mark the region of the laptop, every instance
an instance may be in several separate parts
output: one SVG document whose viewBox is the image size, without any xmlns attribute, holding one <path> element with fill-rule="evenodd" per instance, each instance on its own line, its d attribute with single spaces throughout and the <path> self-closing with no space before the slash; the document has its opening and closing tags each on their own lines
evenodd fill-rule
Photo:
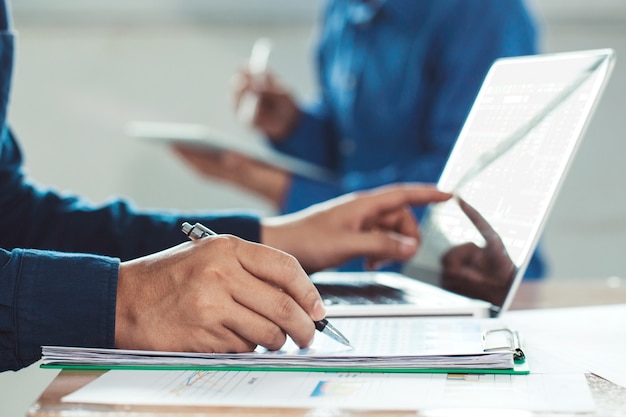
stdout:
<svg viewBox="0 0 626 417">
<path fill-rule="evenodd" d="M 498 59 L 491 67 L 476 98 L 438 182 L 438 188 L 455 193 L 454 199 L 427 207 L 421 226 L 422 241 L 420 249 L 401 274 L 389 272 L 350 272 L 322 271 L 311 276 L 324 300 L 328 317 L 397 316 L 454 316 L 497 317 L 508 308 L 522 279 L 584 131 L 613 67 L 614 53 L 608 49 Z"/>
</svg>

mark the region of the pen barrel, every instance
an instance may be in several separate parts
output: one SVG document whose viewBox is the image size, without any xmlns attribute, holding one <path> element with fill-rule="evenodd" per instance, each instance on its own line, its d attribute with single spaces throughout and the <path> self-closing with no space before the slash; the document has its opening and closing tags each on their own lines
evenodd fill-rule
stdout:
<svg viewBox="0 0 626 417">
<path fill-rule="evenodd" d="M 182 226 L 182 230 L 190 239 L 194 240 L 202 238 L 209 236 L 213 236 L 218 235 L 214 231 L 199 223 L 195 223 L 193 226 L 185 221 Z"/>
</svg>

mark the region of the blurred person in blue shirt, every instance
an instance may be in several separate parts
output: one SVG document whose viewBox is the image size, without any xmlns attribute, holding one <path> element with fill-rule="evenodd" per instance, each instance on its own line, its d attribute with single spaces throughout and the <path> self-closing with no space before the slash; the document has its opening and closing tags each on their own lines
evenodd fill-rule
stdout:
<svg viewBox="0 0 626 417">
<path fill-rule="evenodd" d="M 236 93 L 237 104 L 247 94 L 258 95 L 258 104 L 251 124 L 266 136 L 275 149 L 325 168 L 336 174 L 336 181 L 318 181 L 264 165 L 232 152 L 217 155 L 177 146 L 176 152 L 203 175 L 220 178 L 252 191 L 268 200 L 282 213 L 289 213 L 341 194 L 400 181 L 433 183 L 437 181 L 483 80 L 493 61 L 500 57 L 535 54 L 537 50 L 535 24 L 522 0 L 329 0 L 323 15 L 316 56 L 319 98 L 311 104 L 299 104 L 289 90 L 269 71 L 261 76 L 242 70 Z M 536 252 L 526 273 L 526 277 L 541 277 L 544 273 L 544 262 Z M 353 262 L 342 269 L 362 269 L 362 263 Z M 423 208 L 416 208 L 416 216 L 421 217 Z"/>
</svg>

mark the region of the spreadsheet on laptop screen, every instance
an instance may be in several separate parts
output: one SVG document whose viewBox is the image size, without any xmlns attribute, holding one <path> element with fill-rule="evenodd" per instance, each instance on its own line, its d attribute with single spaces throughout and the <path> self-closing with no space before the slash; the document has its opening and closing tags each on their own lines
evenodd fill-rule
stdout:
<svg viewBox="0 0 626 417">
<path fill-rule="evenodd" d="M 534 249 L 560 185 L 577 147 L 590 114 L 596 102 L 611 65 L 610 50 L 576 53 L 502 59 L 492 67 L 479 93 L 438 184 L 440 189 L 452 190 L 466 172 L 474 167 L 481 156 L 495 148 L 553 103 L 556 97 L 579 79 L 579 85 L 523 137 L 455 191 L 458 196 L 479 213 L 502 241 L 506 254 L 518 271 L 525 267 Z M 471 242 L 482 248 L 486 242 L 483 235 L 460 207 L 457 200 L 430 206 L 422 222 L 423 245 L 413 263 L 433 269 L 439 268 L 443 256 L 453 247 Z M 591 67 L 595 68 L 582 80 L 581 75 Z"/>
</svg>

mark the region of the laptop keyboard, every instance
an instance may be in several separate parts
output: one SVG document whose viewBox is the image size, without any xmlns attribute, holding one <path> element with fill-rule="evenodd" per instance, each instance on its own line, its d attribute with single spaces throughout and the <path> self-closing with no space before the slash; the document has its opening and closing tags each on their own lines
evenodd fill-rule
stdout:
<svg viewBox="0 0 626 417">
<path fill-rule="evenodd" d="M 368 282 L 369 283 L 339 284 L 333 284 L 317 283 L 315 284 L 326 306 L 335 305 L 352 305 L 357 304 L 361 305 L 374 304 L 408 304 L 409 302 L 405 297 L 404 291 L 380 284 Z"/>
</svg>

